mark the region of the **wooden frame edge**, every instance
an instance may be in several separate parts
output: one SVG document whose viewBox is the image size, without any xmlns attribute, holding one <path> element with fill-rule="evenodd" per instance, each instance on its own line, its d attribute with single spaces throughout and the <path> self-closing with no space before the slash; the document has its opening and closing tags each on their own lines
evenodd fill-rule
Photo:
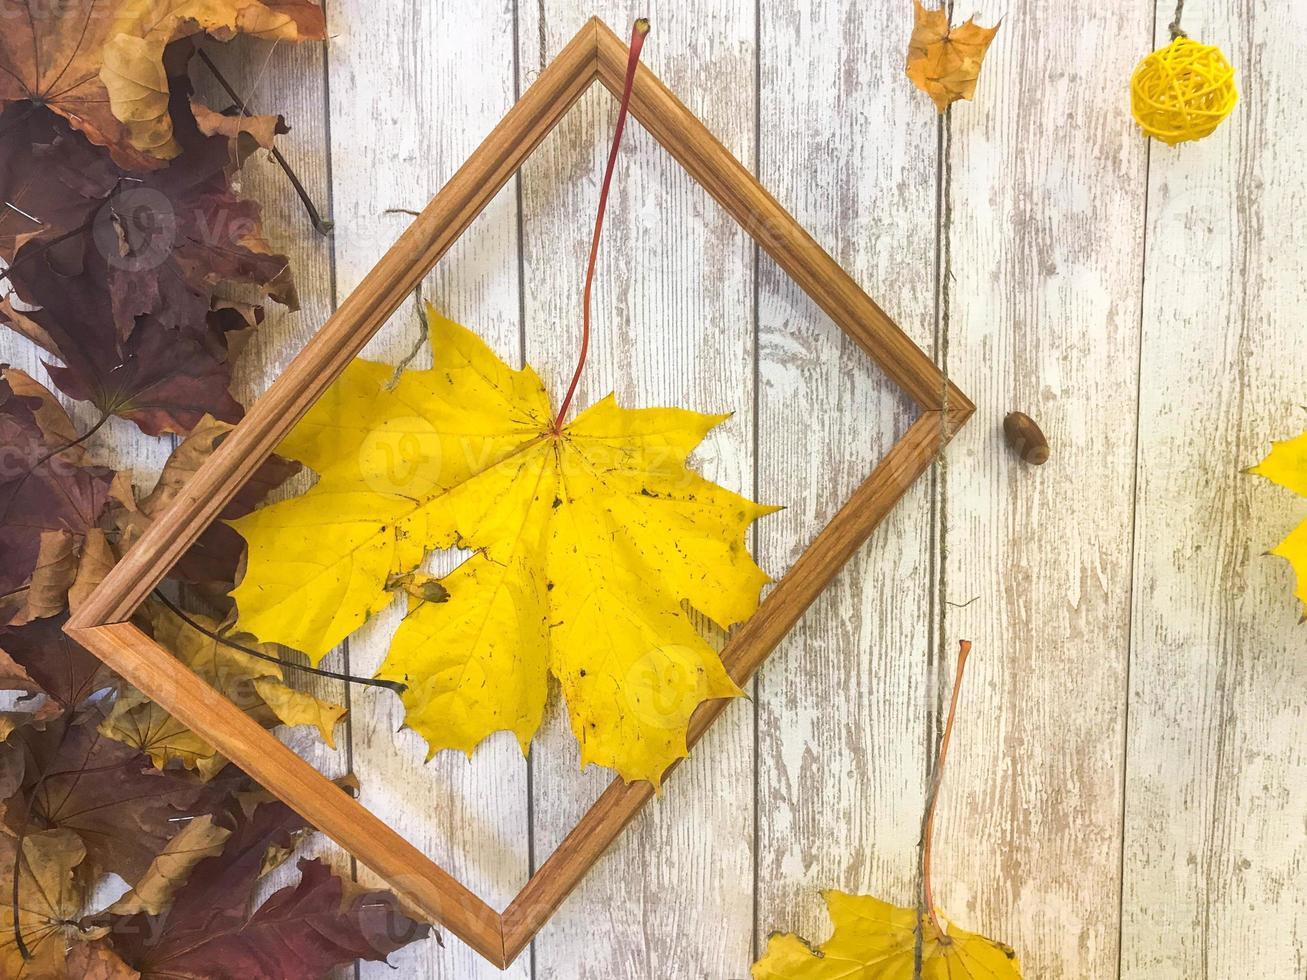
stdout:
<svg viewBox="0 0 1307 980">
<path fill-rule="evenodd" d="M 735 683 L 744 686 L 834 576 L 870 536 L 916 479 L 929 467 L 955 430 L 941 412 L 926 412 L 917 419 L 772 590 L 755 614 L 731 637 L 721 656 Z M 618 776 L 537 871 L 502 915 L 506 960 L 511 964 L 655 792 L 649 782 L 626 783 Z M 693 715 L 687 737 L 687 749 L 692 749 L 733 700 L 705 701 Z"/>
<path fill-rule="evenodd" d="M 241 769 L 284 801 L 309 822 L 385 879 L 401 898 L 435 920 L 495 964 L 506 967 L 499 914 L 361 804 L 275 738 L 196 673 L 164 669 L 160 665 L 177 661 L 131 622 L 65 630 L 67 634 L 229 758 L 241 758 Z"/>
<path fill-rule="evenodd" d="M 274 383 L 216 452 L 203 464 L 171 505 L 66 624 L 66 632 L 304 816 L 308 821 L 382 877 L 400 896 L 502 969 L 508 967 L 654 792 L 650 784 L 615 779 L 501 915 L 187 669 L 167 670 L 171 655 L 127 620 L 291 429 L 595 80 L 620 95 L 628 51 L 625 45 L 597 18 L 592 18 L 544 71 Z M 806 232 L 649 69 L 641 65 L 633 91 L 630 111 L 685 169 L 923 411 L 726 645 L 722 660 L 738 684 L 746 682 L 975 409 L 972 403 Z M 691 720 L 686 742 L 691 749 L 732 702 L 715 701 L 702 704 Z"/>
<path fill-rule="evenodd" d="M 300 419 L 400 305 L 595 80 L 597 71 L 595 19 L 574 37 L 464 163 L 256 403 L 234 431 L 200 467 L 158 521 L 150 527 L 69 620 L 71 630 L 126 621 Z"/>
</svg>

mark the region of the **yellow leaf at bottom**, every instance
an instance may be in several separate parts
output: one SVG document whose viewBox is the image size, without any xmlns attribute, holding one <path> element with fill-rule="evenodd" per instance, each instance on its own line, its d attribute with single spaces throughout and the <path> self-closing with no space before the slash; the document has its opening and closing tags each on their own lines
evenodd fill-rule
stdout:
<svg viewBox="0 0 1307 980">
<path fill-rule="evenodd" d="M 913 980 L 915 972 L 918 913 L 914 908 L 897 907 L 869 896 L 855 896 L 835 891 L 823 892 L 835 930 L 828 941 L 815 948 L 793 934 L 773 935 L 762 958 L 752 967 L 753 980 Z M 1020 966 L 1014 951 L 1006 945 L 951 926 L 942 936 L 928 917 L 922 915 L 921 977 L 926 980 L 1021 980 Z"/>
</svg>

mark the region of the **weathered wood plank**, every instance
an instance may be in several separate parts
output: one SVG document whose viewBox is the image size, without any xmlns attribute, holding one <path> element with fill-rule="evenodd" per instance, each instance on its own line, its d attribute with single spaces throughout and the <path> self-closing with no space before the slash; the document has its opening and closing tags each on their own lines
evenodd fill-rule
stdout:
<svg viewBox="0 0 1307 980">
<path fill-rule="evenodd" d="M 931 480 L 922 479 L 760 672 L 757 701 L 759 750 L 757 943 L 777 928 L 823 938 L 829 929 L 819 889 L 836 888 L 910 904 L 914 897 L 916 837 L 924 791 L 932 587 Z M 760 34 L 760 178 L 923 349 L 931 350 L 934 330 L 938 126 L 933 108 L 914 98 L 900 69 L 911 9 L 888 3 L 835 2 L 764 4 Z M 781 271 L 765 259 L 760 266 L 759 480 L 762 497 L 788 507 L 758 531 L 764 566 L 777 573 L 787 568 L 915 417 L 914 407 Z"/>
<path fill-rule="evenodd" d="M 753 376 L 752 246 L 739 228 L 635 122 L 630 123 L 612 192 L 596 281 L 591 352 L 576 404 L 582 408 L 612 390 L 627 405 L 675 404 L 736 414 L 715 432 L 698 455 L 706 475 L 735 490 L 752 492 Z M 726 977 L 746 974 L 750 955 L 751 885 L 752 738 L 748 706 L 742 703 L 697 749 L 658 802 L 639 818 L 540 934 L 533 948 L 537 977 L 544 978 L 606 978 L 620 976 Z M 522 171 L 526 352 L 557 400 L 570 379 L 579 345 L 584 264 L 617 104 L 599 87 L 589 93 Z M 753 81 L 753 6 L 735 1 L 718 7 L 655 4 L 640 11 L 654 22 L 645 59 L 738 157 L 752 159 Z M 537 863 L 547 856 L 612 778 L 607 770 L 579 771 L 574 740 L 557 703 L 533 754 L 534 843 Z M 633 11 L 618 3 L 582 4 L 568 0 L 520 7 L 519 60 L 523 86 L 594 12 L 625 39 Z"/>
<path fill-rule="evenodd" d="M 1004 16 L 973 103 L 957 103 L 950 112 L 944 184 L 943 355 L 952 374 L 979 405 L 978 415 L 949 449 L 942 512 L 944 555 L 940 572 L 939 698 L 947 693 L 958 638 L 975 642 L 938 819 L 937 897 L 958 923 L 1010 942 L 1021 954 L 1028 977 L 1111 976 L 1117 967 L 1122 760 L 1129 599 L 1145 148 L 1128 119 L 1124 88 L 1152 24 L 1152 3 L 1132 1 L 1067 10 L 1043 4 L 981 4 L 978 20 L 989 25 Z M 1003 443 L 1001 420 L 1013 408 L 1031 413 L 1052 442 L 1053 459 L 1040 469 L 1020 461 Z"/>
<path fill-rule="evenodd" d="M 233 393 L 244 405 L 251 405 L 326 319 L 334 308 L 333 279 L 334 239 L 317 233 L 286 176 L 267 152 L 260 151 L 247 159 L 239 177 L 242 195 L 261 203 L 265 236 L 273 248 L 288 255 L 296 280 L 301 309 L 293 313 L 274 303 L 265 303 L 266 319 L 241 352 L 233 374 Z M 271 44 L 241 37 L 228 44 L 203 43 L 206 51 L 251 112 L 282 114 L 292 130 L 276 143 L 321 212 L 330 204 L 328 118 L 324 45 Z M 352 717 L 348 715 L 337 729 L 335 749 L 323 744 L 317 734 L 303 729 L 279 730 L 279 737 L 320 771 L 335 779 L 348 772 Z M 286 671 L 288 682 L 323 699 L 348 706 L 350 693 L 342 682 Z M 296 856 L 325 858 L 338 873 L 348 877 L 354 872 L 350 856 L 323 835 L 313 835 Z M 198 94 L 213 108 L 222 111 L 233 102 L 206 68 L 197 62 L 193 72 Z M 259 898 L 299 879 L 294 859 L 260 882 Z M 343 651 L 335 651 L 320 664 L 327 669 L 346 671 L 348 666 Z M 303 473 L 275 495 L 280 498 L 308 487 L 311 477 Z M 339 980 L 355 975 L 352 964 L 332 973 Z"/>
<path fill-rule="evenodd" d="M 393 5 L 384 12 L 358 0 L 334 0 L 328 4 L 332 38 L 328 44 L 338 301 L 353 289 L 412 218 L 389 209 L 420 210 L 514 102 L 513 3 Z M 446 752 L 425 764 L 426 743 L 403 725 L 400 701 L 388 692 L 355 690 L 352 703 L 354 768 L 363 784 L 363 802 L 489 903 L 501 909 L 524 884 L 528 873 L 527 766 L 512 736 L 496 736 L 469 761 Z M 423 297 L 475 330 L 512 363 L 520 358 L 518 248 L 515 194 L 510 184 L 424 283 Z M 432 939 L 391 957 L 403 975 L 458 979 L 505 976 L 456 940 L 447 938 L 443 951 Z M 352 670 L 369 675 L 380 663 L 403 610 L 396 604 L 349 639 Z M 418 320 L 407 305 L 376 336 L 363 355 L 398 364 L 418 340 Z M 361 966 L 361 976 L 391 976 L 384 965 Z M 530 963 L 523 960 L 506 976 L 527 977 Z M 421 349 L 413 364 L 419 368 L 430 364 L 429 350 Z"/>
<path fill-rule="evenodd" d="M 1239 73 L 1240 103 L 1231 118 L 1205 141 L 1173 149 L 1154 143 L 1151 152 L 1141 394 L 1136 563 L 1127 768 L 1121 973 L 1125 979 L 1307 976 L 1307 747 L 1302 705 L 1307 678 L 1303 631 L 1288 564 L 1263 554 L 1305 516 L 1301 500 L 1241 471 L 1261 458 L 1273 441 L 1307 429 L 1303 407 L 1307 360 L 1300 315 L 1307 298 L 1300 264 L 1307 240 L 1300 217 L 1307 203 L 1299 172 L 1307 144 L 1295 103 L 1274 80 L 1296 75 L 1307 34 L 1295 12 L 1279 4 L 1224 2 L 1189 6 L 1182 25 L 1194 38 L 1221 46 Z M 1172 4 L 1158 2 L 1156 45 L 1166 44 Z"/>
</svg>

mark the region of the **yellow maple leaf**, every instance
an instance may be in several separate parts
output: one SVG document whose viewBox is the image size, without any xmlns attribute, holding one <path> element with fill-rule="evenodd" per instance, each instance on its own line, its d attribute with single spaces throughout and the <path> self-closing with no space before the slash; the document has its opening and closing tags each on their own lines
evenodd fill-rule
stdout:
<svg viewBox="0 0 1307 980">
<path fill-rule="evenodd" d="M 1307 432 L 1295 438 L 1274 443 L 1271 452 L 1248 472 L 1262 476 L 1302 496 L 1307 498 Z M 1297 587 L 1296 594 L 1307 610 L 1307 521 L 1304 521 L 1274 548 L 1270 553 L 1288 560 L 1296 573 Z"/>
<path fill-rule="evenodd" d="M 950 28 L 947 6 L 934 10 L 927 10 L 919 0 L 914 0 L 915 23 L 909 44 L 906 65 L 906 75 L 920 89 L 930 95 L 941 113 L 956 100 L 972 98 L 987 50 L 999 28 L 982 28 L 974 22 L 974 18 L 955 28 Z"/>
<path fill-rule="evenodd" d="M 822 892 L 835 929 L 830 939 L 816 949 L 793 934 L 773 934 L 762 958 L 752 967 L 753 980 L 912 980 L 915 974 L 918 910 L 898 907 L 869 896 L 855 896 L 835 891 Z M 929 916 L 921 915 L 922 944 L 920 977 L 924 980 L 1020 980 L 1020 966 L 1014 950 L 1005 945 L 951 925 L 945 934 L 936 929 Z"/>
<path fill-rule="evenodd" d="M 451 747 L 468 752 L 494 731 L 513 731 L 525 751 L 541 722 L 550 673 L 560 681 L 583 760 L 614 768 L 627 779 L 658 781 L 668 765 L 685 755 L 688 719 L 701 701 L 740 695 L 716 653 L 695 628 L 683 602 L 725 628 L 750 616 L 767 579 L 745 548 L 746 528 L 771 509 L 717 486 L 687 468 L 687 456 L 724 417 L 673 408 L 624 409 L 609 395 L 557 431 L 544 387 L 533 369 L 510 370 L 474 333 L 428 309 L 434 363 L 430 370 L 404 372 L 392 386 L 391 366 L 354 361 L 277 450 L 317 471 L 320 480 L 309 492 L 232 522 L 248 543 L 246 574 L 233 593 L 243 631 L 307 652 L 315 662 L 400 592 L 408 592 L 410 609 L 377 676 L 406 683 L 407 723 L 427 740 L 432 753 Z M 440 601 L 428 601 L 423 590 L 395 586 L 433 550 L 459 545 L 477 552 L 441 581 Z"/>
</svg>

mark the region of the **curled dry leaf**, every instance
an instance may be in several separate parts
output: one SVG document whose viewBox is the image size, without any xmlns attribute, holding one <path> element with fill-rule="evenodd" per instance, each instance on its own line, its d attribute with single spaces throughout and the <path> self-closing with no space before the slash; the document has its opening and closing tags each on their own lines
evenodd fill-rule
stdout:
<svg viewBox="0 0 1307 980">
<path fill-rule="evenodd" d="M 681 603 L 687 603 L 724 628 L 753 613 L 767 577 L 747 553 L 746 529 L 771 510 L 706 480 L 688 467 L 687 456 L 724 417 L 670 408 L 631 410 L 607 397 L 558 429 L 544 388 L 533 369 L 511 370 L 471 331 L 429 311 L 433 368 L 402 373 L 393 387 L 391 366 L 355 360 L 278 449 L 320 474 L 311 491 L 232 522 L 248 543 L 247 571 L 234 593 L 242 630 L 307 652 L 315 661 L 394 597 L 387 587 L 418 567 L 428 550 L 460 545 L 478 552 L 440 582 L 448 602 L 414 598 L 378 676 L 406 684 L 407 724 L 426 738 L 433 752 L 450 747 L 469 752 L 495 730 L 513 731 L 525 750 L 542 719 L 550 673 L 560 681 L 584 764 L 592 761 L 657 784 L 667 767 L 685 755 L 688 719 L 705 699 L 736 697 L 739 691 Z"/>
<path fill-rule="evenodd" d="M 159 603 L 148 603 L 141 612 L 140 621 L 156 641 L 265 727 L 307 725 L 317 729 L 326 743 L 334 748 L 333 731 L 346 709 L 286 686 L 282 669 L 274 662 L 256 658 L 211 638 Z M 119 698 L 100 728 L 100 733 L 146 753 L 159 769 L 174 760 L 208 780 L 228 764 L 216 750 L 157 704 L 135 690 L 128 690 Z M 187 616 L 211 633 L 221 633 L 222 624 L 198 613 Z M 246 644 L 276 658 L 276 649 L 256 647 Z"/>
<path fill-rule="evenodd" d="M 87 533 L 96 528 L 108 501 L 114 472 L 89 463 L 66 413 L 47 391 L 18 370 L 0 365 L 0 554 L 0 624 L 20 624 L 59 613 L 66 604 L 66 598 L 77 577 L 81 548 Z"/>
<path fill-rule="evenodd" d="M 230 114 L 217 112 L 197 100 L 191 99 L 191 109 L 200 130 L 206 136 L 224 136 L 233 142 L 233 151 L 239 165 L 251 150 L 250 145 L 268 150 L 273 149 L 276 136 L 290 132 L 285 120 L 281 115 L 243 115 L 239 113 Z"/>
<path fill-rule="evenodd" d="M 0 104 L 13 103 L 29 108 L 45 104 L 94 143 L 106 147 L 120 166 L 135 170 L 158 168 L 183 152 L 169 115 L 170 79 L 162 61 L 168 43 L 203 31 L 224 41 L 242 32 L 268 40 L 298 41 L 323 38 L 325 25 L 321 8 L 308 0 L 85 0 L 79 3 L 6 3 L 0 41 Z"/>
<path fill-rule="evenodd" d="M 159 853 L 136 885 L 111 905 L 107 911 L 115 915 L 127 916 L 142 912 L 151 915 L 158 915 L 168 906 L 177 890 L 185 884 L 196 864 L 206 858 L 220 854 L 232 831 L 216 824 L 211 814 L 204 814 L 189 822 Z"/>
<path fill-rule="evenodd" d="M 958 99 L 972 99 L 988 47 L 998 31 L 998 27 L 982 28 L 971 19 L 959 26 L 950 29 L 948 5 L 932 10 L 926 9 L 919 0 L 914 0 L 915 24 L 909 44 L 906 66 L 907 77 L 919 88 L 930 96 L 941 113 Z"/>
</svg>

